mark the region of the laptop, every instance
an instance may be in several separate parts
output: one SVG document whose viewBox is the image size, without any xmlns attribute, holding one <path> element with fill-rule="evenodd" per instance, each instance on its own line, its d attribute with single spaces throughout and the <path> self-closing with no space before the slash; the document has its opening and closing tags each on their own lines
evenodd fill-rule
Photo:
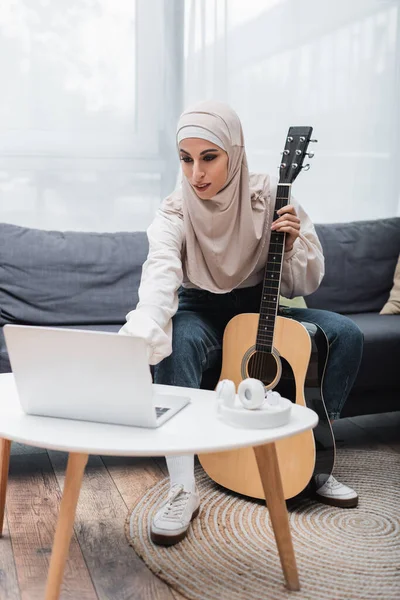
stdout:
<svg viewBox="0 0 400 600">
<path fill-rule="evenodd" d="M 31 415 L 66 418 L 114 424 L 155 428 L 163 424 L 190 402 L 190 397 L 156 393 L 153 387 L 151 374 L 147 359 L 146 343 L 142 339 L 113 333 L 61 328 L 7 324 L 3 327 L 12 369 L 20 402 L 24 412 Z"/>
</svg>

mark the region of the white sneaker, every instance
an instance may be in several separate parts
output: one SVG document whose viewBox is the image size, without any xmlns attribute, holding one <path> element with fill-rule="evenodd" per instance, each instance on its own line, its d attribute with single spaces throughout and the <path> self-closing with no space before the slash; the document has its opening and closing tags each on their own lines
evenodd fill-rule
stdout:
<svg viewBox="0 0 400 600">
<path fill-rule="evenodd" d="M 315 479 L 316 486 L 317 488 L 315 492 L 318 500 L 326 504 L 333 506 L 345 508 L 352 508 L 358 506 L 358 495 L 354 490 L 338 481 L 331 475 L 322 486 L 318 487 L 320 482 L 326 478 L 326 475 L 317 475 Z"/>
<path fill-rule="evenodd" d="M 170 489 L 167 499 L 161 507 L 156 513 L 151 524 L 150 536 L 152 541 L 156 544 L 169 546 L 175 544 L 183 539 L 186 535 L 191 521 L 199 514 L 200 500 L 197 488 L 194 493 L 185 491 L 184 486 L 179 484 L 174 484 Z"/>
</svg>

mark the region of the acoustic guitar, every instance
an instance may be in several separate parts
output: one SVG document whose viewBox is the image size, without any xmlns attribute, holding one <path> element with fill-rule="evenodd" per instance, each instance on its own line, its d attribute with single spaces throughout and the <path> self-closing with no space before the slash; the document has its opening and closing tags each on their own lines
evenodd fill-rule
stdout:
<svg viewBox="0 0 400 600">
<path fill-rule="evenodd" d="M 278 315 L 280 284 L 285 238 L 285 233 L 273 231 L 271 235 L 267 262 L 264 277 L 259 314 L 240 314 L 231 319 L 224 332 L 221 379 L 231 379 L 237 387 L 242 380 L 249 377 L 261 380 L 267 390 L 276 389 L 283 396 L 298 404 L 309 407 L 316 411 L 320 419 L 317 428 L 276 442 L 276 446 L 285 499 L 289 499 L 312 488 L 315 474 L 323 474 L 327 479 L 332 471 L 335 457 L 334 439 L 322 395 L 322 384 L 328 353 L 328 344 L 324 332 L 317 326 Z M 265 498 L 252 447 L 238 450 L 200 455 L 199 460 L 206 473 L 216 482 L 228 489 L 255 498 Z M 313 157 L 307 151 L 312 132 L 312 127 L 290 127 L 284 148 L 276 199 L 274 219 L 279 218 L 276 211 L 289 203 L 292 184 L 302 169 L 308 169 L 309 165 L 303 166 L 305 156 Z"/>
</svg>

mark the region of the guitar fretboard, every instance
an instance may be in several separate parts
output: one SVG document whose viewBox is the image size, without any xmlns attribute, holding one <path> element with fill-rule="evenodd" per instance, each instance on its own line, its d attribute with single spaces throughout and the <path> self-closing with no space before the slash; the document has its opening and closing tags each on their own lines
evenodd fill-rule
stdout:
<svg viewBox="0 0 400 600">
<path fill-rule="evenodd" d="M 263 290 L 261 299 L 260 312 L 256 343 L 256 350 L 262 352 L 271 352 L 273 347 L 273 342 L 275 323 L 279 301 L 280 282 L 285 240 L 285 233 L 281 233 L 272 231 L 270 240 L 268 256 L 264 275 Z M 290 202 L 291 184 L 279 184 L 277 190 L 277 194 L 273 221 L 278 218 L 277 211 Z"/>
</svg>

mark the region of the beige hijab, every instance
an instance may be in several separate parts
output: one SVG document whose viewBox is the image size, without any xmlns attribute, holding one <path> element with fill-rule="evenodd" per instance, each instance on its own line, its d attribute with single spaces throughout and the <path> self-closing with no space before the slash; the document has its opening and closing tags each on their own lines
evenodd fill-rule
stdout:
<svg viewBox="0 0 400 600">
<path fill-rule="evenodd" d="M 226 293 L 237 287 L 251 275 L 260 262 L 266 261 L 267 257 L 275 198 L 271 199 L 269 176 L 249 174 L 241 124 L 237 114 L 227 105 L 211 101 L 203 102 L 184 112 L 179 119 L 177 133 L 181 139 L 185 139 L 185 127 L 189 133 L 186 137 L 194 137 L 191 132 L 193 127 L 200 128 L 204 133 L 203 139 L 213 141 L 216 137 L 221 140 L 228 155 L 228 177 L 224 188 L 210 200 L 203 200 L 199 198 L 184 175 L 181 184 L 162 204 L 162 209 L 167 212 L 177 213 L 184 219 L 185 243 L 183 255 L 184 267 L 189 280 L 198 287 L 216 293 Z"/>
</svg>

